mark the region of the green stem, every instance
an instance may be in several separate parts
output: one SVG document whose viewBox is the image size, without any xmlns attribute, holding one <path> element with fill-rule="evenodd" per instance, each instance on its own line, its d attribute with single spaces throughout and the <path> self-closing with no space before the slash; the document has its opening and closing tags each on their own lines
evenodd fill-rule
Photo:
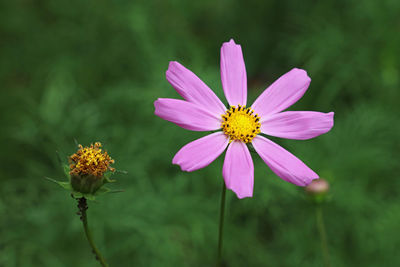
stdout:
<svg viewBox="0 0 400 267">
<path fill-rule="evenodd" d="M 317 225 L 321 241 L 321 247 L 323 255 L 324 262 L 324 266 L 326 267 L 330 267 L 330 259 L 328 247 L 327 236 L 323 219 L 322 207 L 321 204 L 317 204 L 316 209 L 316 217 Z"/>
<path fill-rule="evenodd" d="M 222 254 L 223 236 L 224 216 L 225 204 L 226 194 L 226 190 L 225 181 L 223 180 L 221 196 L 220 214 L 219 223 L 219 232 L 218 247 L 217 262 L 217 266 L 222 266 Z"/>
<path fill-rule="evenodd" d="M 80 218 L 81 220 L 84 228 L 85 234 L 94 254 L 95 254 L 96 258 L 100 263 L 103 267 L 108 267 L 108 265 L 103 257 L 100 252 L 95 245 L 89 228 L 88 225 L 86 210 L 88 209 L 86 198 L 83 197 L 78 199 L 78 207 L 80 211 L 78 214 L 82 216 Z"/>
</svg>

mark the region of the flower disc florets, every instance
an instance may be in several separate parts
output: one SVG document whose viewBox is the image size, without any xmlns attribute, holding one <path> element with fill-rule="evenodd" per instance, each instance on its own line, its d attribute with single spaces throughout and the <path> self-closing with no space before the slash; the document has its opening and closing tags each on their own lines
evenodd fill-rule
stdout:
<svg viewBox="0 0 400 267">
<path fill-rule="evenodd" d="M 90 147 L 84 147 L 80 144 L 78 151 L 70 157 L 70 175 L 93 175 L 98 177 L 102 177 L 104 173 L 108 170 L 112 171 L 116 170 L 109 165 L 114 163 L 114 161 L 108 154 L 106 151 L 103 154 L 101 148 L 102 146 L 100 142 L 97 142 L 93 145 L 92 143 Z"/>
<path fill-rule="evenodd" d="M 86 193 L 93 193 L 99 189 L 103 184 L 103 176 L 105 172 L 109 171 L 113 172 L 116 170 L 109 165 L 114 163 L 114 160 L 110 157 L 106 151 L 102 152 L 101 146 L 102 147 L 101 143 L 97 142 L 93 145 L 92 143 L 89 147 L 84 147 L 80 144 L 78 151 L 69 157 L 70 163 L 70 170 L 71 184 L 74 189 L 79 192 Z"/>
<path fill-rule="evenodd" d="M 230 142 L 234 140 L 239 140 L 247 143 L 251 142 L 256 135 L 260 133 L 260 126 L 261 128 L 260 117 L 256 114 L 254 114 L 254 110 L 250 108 L 245 108 L 247 107 L 239 105 L 237 106 L 231 106 L 222 117 L 223 121 L 221 127 L 224 133 L 230 138 Z"/>
</svg>

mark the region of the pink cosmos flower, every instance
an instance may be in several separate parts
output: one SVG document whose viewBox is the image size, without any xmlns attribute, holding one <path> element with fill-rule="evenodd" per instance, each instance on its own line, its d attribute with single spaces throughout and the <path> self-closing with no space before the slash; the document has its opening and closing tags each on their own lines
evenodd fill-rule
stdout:
<svg viewBox="0 0 400 267">
<path fill-rule="evenodd" d="M 159 98 L 154 102 L 156 115 L 185 129 L 196 131 L 211 131 L 220 130 L 185 145 L 174 157 L 172 163 L 180 166 L 183 171 L 191 172 L 207 166 L 227 149 L 223 166 L 223 176 L 227 188 L 235 192 L 238 198 L 252 197 L 254 181 L 254 166 L 247 144 L 251 144 L 266 164 L 271 168 L 274 173 L 284 180 L 299 186 L 306 186 L 314 179 L 319 178 L 317 174 L 296 157 L 280 146 L 259 134 L 291 139 L 302 140 L 313 138 L 329 131 L 333 126 L 333 112 L 327 113 L 308 111 L 282 111 L 289 107 L 299 100 L 306 91 L 311 81 L 305 70 L 295 68 L 282 76 L 266 89 L 255 101 L 250 107 L 246 107 L 247 103 L 247 76 L 241 46 L 236 44 L 232 39 L 222 45 L 220 65 L 223 90 L 230 107 L 226 107 L 209 87 L 193 73 L 177 62 L 170 62 L 166 75 L 167 80 L 185 100 Z"/>
</svg>

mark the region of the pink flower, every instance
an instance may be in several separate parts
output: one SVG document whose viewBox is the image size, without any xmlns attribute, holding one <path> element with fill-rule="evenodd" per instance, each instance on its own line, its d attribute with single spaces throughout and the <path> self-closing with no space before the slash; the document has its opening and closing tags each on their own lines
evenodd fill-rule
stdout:
<svg viewBox="0 0 400 267">
<path fill-rule="evenodd" d="M 291 139 L 302 140 L 313 138 L 329 131 L 333 125 L 334 112 L 326 113 L 307 111 L 282 111 L 289 107 L 299 100 L 306 91 L 311 81 L 305 70 L 295 68 L 282 76 L 265 90 L 256 100 L 251 107 L 246 107 L 247 101 L 247 76 L 241 46 L 236 44 L 232 39 L 222 45 L 220 65 L 223 90 L 230 107 L 226 108 L 212 90 L 192 72 L 177 62 L 170 62 L 166 75 L 167 80 L 185 100 L 159 98 L 154 102 L 156 115 L 183 128 L 194 131 L 218 131 L 205 136 L 186 145 L 174 156 L 172 163 L 180 166 L 183 171 L 191 172 L 207 166 L 227 149 L 223 166 L 223 176 L 227 188 L 235 192 L 238 198 L 252 197 L 254 181 L 254 166 L 247 144 L 251 144 L 266 164 L 271 168 L 274 173 L 284 180 L 299 186 L 306 186 L 314 179 L 319 178 L 317 174 L 296 157 L 279 145 L 264 137 L 260 133 L 272 136 Z"/>
</svg>

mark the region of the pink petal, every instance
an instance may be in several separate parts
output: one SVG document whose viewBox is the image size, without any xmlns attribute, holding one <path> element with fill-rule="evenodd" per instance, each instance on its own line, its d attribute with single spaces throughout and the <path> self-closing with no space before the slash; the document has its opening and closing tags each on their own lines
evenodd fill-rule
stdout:
<svg viewBox="0 0 400 267">
<path fill-rule="evenodd" d="M 241 199 L 245 197 L 252 197 L 253 193 L 254 179 L 254 167 L 252 159 L 249 151 L 245 143 L 238 141 L 233 141 L 229 146 L 227 150 L 223 167 L 223 176 L 225 181 L 226 187 L 236 193 L 237 197 Z"/>
<path fill-rule="evenodd" d="M 329 131 L 333 126 L 333 118 L 334 114 L 333 112 L 327 113 L 307 111 L 288 111 L 267 116 L 262 122 L 261 131 L 262 132 L 268 135 L 284 138 L 302 140 L 313 138 Z"/>
<path fill-rule="evenodd" d="M 195 104 L 183 100 L 171 99 L 160 98 L 154 102 L 155 110 L 155 114 L 161 118 L 174 123 L 183 128 L 194 131 L 205 131 L 216 130 L 221 128 L 221 123 L 222 119 L 219 114 L 217 115 L 213 114 L 201 107 Z"/>
<path fill-rule="evenodd" d="M 221 57 L 220 64 L 222 85 L 226 98 L 231 106 L 242 105 L 246 105 L 247 97 L 247 81 L 246 70 L 242 52 L 241 46 L 236 44 L 232 38 L 230 42 L 226 42 L 222 44 L 221 51 Z"/>
<path fill-rule="evenodd" d="M 172 163 L 180 166 L 183 171 L 187 171 L 189 172 L 197 170 L 207 166 L 212 162 L 224 151 L 228 144 L 229 140 L 225 134 L 221 131 L 206 136 L 189 143 L 180 149 L 173 159 Z"/>
<path fill-rule="evenodd" d="M 166 73 L 166 77 L 169 82 L 184 99 L 190 102 L 197 104 L 202 107 L 209 110 L 213 113 L 220 114 L 225 114 L 226 108 L 224 105 L 210 88 L 192 72 L 184 67 L 179 62 L 174 61 L 169 63 L 169 67 Z"/>
<path fill-rule="evenodd" d="M 300 160 L 292 154 L 280 146 L 269 140 L 259 135 L 252 140 L 253 147 L 256 151 L 264 161 L 272 170 L 277 175 L 284 180 L 299 186 L 305 186 L 309 184 L 312 180 L 320 177 L 312 170 L 308 167 Z"/>
<path fill-rule="evenodd" d="M 282 76 L 266 89 L 256 100 L 253 104 L 252 107 L 258 115 L 262 118 L 267 115 L 277 113 L 289 107 L 299 100 L 303 96 L 307 89 L 311 81 L 307 74 L 305 70 L 295 68 L 290 71 Z"/>
</svg>

